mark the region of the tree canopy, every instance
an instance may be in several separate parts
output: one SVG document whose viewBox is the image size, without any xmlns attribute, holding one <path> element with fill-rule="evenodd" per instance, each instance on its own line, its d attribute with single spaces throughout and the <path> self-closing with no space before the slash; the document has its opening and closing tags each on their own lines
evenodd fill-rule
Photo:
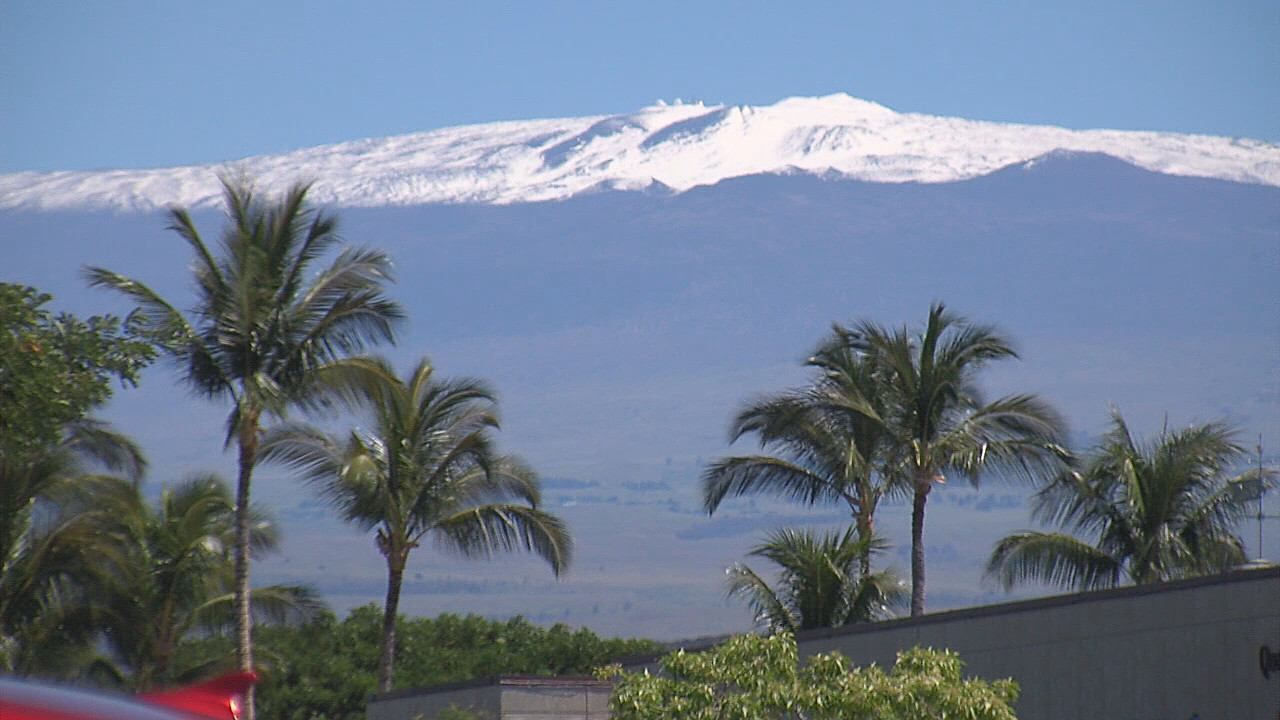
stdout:
<svg viewBox="0 0 1280 720">
<path fill-rule="evenodd" d="M 65 424 L 81 419 L 111 396 L 113 380 L 126 385 L 136 384 L 140 371 L 156 357 L 154 346 L 137 334 L 135 315 L 123 320 L 112 315 L 97 315 L 82 319 L 70 313 L 54 313 L 45 307 L 53 298 L 29 286 L 0 282 L 0 427 L 5 429 L 0 438 L 0 453 L 7 455 L 35 448 L 50 447 L 60 442 Z"/>
</svg>

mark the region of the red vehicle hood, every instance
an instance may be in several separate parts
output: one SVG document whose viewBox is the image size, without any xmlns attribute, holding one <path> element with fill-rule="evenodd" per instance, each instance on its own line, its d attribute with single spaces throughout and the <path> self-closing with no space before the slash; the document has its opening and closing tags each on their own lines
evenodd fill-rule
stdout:
<svg viewBox="0 0 1280 720">
<path fill-rule="evenodd" d="M 175 690 L 138 695 L 138 699 L 149 704 L 171 708 L 214 720 L 239 720 L 243 694 L 258 680 L 257 674 L 252 672 L 238 672 L 226 674 L 202 683 Z"/>
</svg>

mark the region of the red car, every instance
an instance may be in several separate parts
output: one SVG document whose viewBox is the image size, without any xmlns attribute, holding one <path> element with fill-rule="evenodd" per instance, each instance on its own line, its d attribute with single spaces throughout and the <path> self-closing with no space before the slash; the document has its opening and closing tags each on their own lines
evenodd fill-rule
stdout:
<svg viewBox="0 0 1280 720">
<path fill-rule="evenodd" d="M 242 694 L 258 679 L 256 673 L 231 673 L 206 682 L 177 690 L 128 697 L 63 686 L 9 678 L 0 678 L 0 717 L 4 720 L 239 720 Z"/>
</svg>

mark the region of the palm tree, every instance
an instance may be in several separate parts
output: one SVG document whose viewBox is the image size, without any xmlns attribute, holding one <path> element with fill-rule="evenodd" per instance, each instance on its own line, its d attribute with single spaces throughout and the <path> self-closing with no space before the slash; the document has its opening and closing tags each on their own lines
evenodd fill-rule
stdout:
<svg viewBox="0 0 1280 720">
<path fill-rule="evenodd" d="M 1062 443 L 1065 432 L 1064 421 L 1045 402 L 1030 394 L 1014 394 L 985 403 L 975 383 L 977 372 L 989 362 L 1018 357 L 1009 342 L 991 326 L 974 324 L 934 303 L 922 332 L 915 337 L 904 327 L 893 330 L 865 320 L 845 332 L 853 347 L 879 367 L 885 406 L 884 425 L 891 437 L 886 472 L 892 481 L 911 489 L 913 497 L 912 532 L 912 616 L 923 614 L 925 606 L 925 571 L 923 534 L 926 500 L 935 482 L 943 482 L 948 474 L 958 474 L 977 486 L 982 473 L 992 471 L 1003 477 L 1038 481 L 1055 477 L 1069 457 Z"/>
<path fill-rule="evenodd" d="M 47 448 L 33 448 L 0 453 L 0 564 L 9 556 L 21 537 L 30 528 L 31 516 L 39 502 L 88 473 L 90 467 L 125 473 L 135 483 L 144 475 L 147 463 L 139 447 L 129 438 L 117 432 L 106 423 L 92 418 L 82 418 L 62 425 L 62 437 L 57 444 Z"/>
<path fill-rule="evenodd" d="M 1113 410 L 1111 426 L 1082 470 L 1065 472 L 1037 494 L 1033 512 L 1038 521 L 1056 524 L 1070 533 L 1019 532 L 998 541 L 988 562 L 987 576 L 998 579 L 1007 589 L 1024 582 L 1040 582 L 1082 590 L 1112 587 L 1126 581 L 1142 584 L 1223 571 L 1246 560 L 1242 542 L 1233 529 L 1247 511 L 1233 484 L 1247 477 L 1230 478 L 1229 469 L 1243 456 L 1243 449 L 1234 441 L 1235 432 L 1223 422 L 1212 422 L 1171 432 L 1166 428 L 1154 442 L 1145 443 L 1133 436 L 1121 415 Z M 1246 474 L 1262 477 L 1258 469 Z"/>
<path fill-rule="evenodd" d="M 83 418 L 64 425 L 61 442 L 51 448 L 32 448 L 0 454 L 0 669 L 23 674 L 68 675 L 83 667 L 96 625 L 90 589 L 115 554 L 118 543 L 102 530 L 103 511 L 94 498 L 109 479 L 89 472 L 96 469 L 124 472 L 133 484 L 139 480 L 147 464 L 136 444 L 98 420 Z"/>
<path fill-rule="evenodd" d="M 728 569 L 728 596 L 745 598 L 755 613 L 757 621 L 776 633 L 869 622 L 886 618 L 894 607 L 902 605 L 907 595 L 901 581 L 889 571 L 872 574 L 860 573 L 857 568 L 863 558 L 886 547 L 879 538 L 858 538 L 853 528 L 842 533 L 831 532 L 819 536 L 809 532 L 785 529 L 770 534 L 766 541 L 752 550 L 750 555 L 767 559 L 780 567 L 777 589 L 773 588 L 748 566 L 739 563 Z"/>
<path fill-rule="evenodd" d="M 216 476 L 199 476 L 163 490 L 154 509 L 145 502 L 135 486 L 122 483 L 106 486 L 98 495 L 98 502 L 112 511 L 104 525 L 121 540 L 121 550 L 100 590 L 106 598 L 101 616 L 112 655 L 125 670 L 115 669 L 120 678 L 130 674 L 129 685 L 141 692 L 177 682 L 190 682 L 221 661 L 216 657 L 194 667 L 175 667 L 175 654 L 181 642 L 199 632 L 215 632 L 234 625 L 234 502 L 226 483 Z M 276 622 L 292 619 L 307 620 L 323 610 L 310 588 L 278 585 L 253 589 L 253 609 L 256 620 Z M 250 552 L 253 557 L 274 549 L 279 542 L 275 526 L 258 508 L 251 508 Z"/>
<path fill-rule="evenodd" d="M 869 575 L 875 509 L 890 488 L 876 464 L 883 463 L 889 437 L 883 422 L 885 394 L 879 388 L 878 367 L 853 349 L 847 332 L 837 326 L 805 363 L 818 372 L 810 386 L 755 402 L 740 412 L 731 426 L 730 443 L 750 434 L 758 435 L 760 446 L 772 453 L 727 457 L 710 464 L 702 476 L 704 507 L 713 514 L 726 497 L 755 493 L 768 493 L 811 504 L 843 501 L 850 509 L 865 553 L 860 562 L 861 574 Z"/>
<path fill-rule="evenodd" d="M 315 275 L 312 266 L 338 243 L 335 217 L 308 208 L 306 183 L 292 186 L 276 204 L 262 201 L 248 183 L 222 178 L 228 222 L 222 234 L 220 257 L 215 257 L 184 208 L 170 210 L 171 228 L 193 249 L 197 299 L 188 315 L 140 282 L 95 266 L 85 269 L 90 285 L 115 289 L 138 303 L 140 322 L 173 358 L 185 382 L 208 399 L 230 399 L 232 408 L 227 419 L 226 443 L 238 445 L 238 472 L 236 496 L 236 619 L 238 663 L 243 670 L 252 669 L 249 574 L 250 538 L 250 488 L 264 416 L 283 417 L 290 405 L 307 403 L 312 371 L 325 363 L 375 342 L 393 340 L 392 323 L 402 316 L 401 308 L 383 295 L 383 283 L 390 279 L 390 261 L 383 252 L 347 247 Z M 246 717 L 253 718 L 251 695 L 246 701 Z"/>
<path fill-rule="evenodd" d="M 544 558 L 558 576 L 568 565 L 571 546 L 568 530 L 558 518 L 539 509 L 540 491 L 536 474 L 514 458 L 495 456 L 490 432 L 497 427 L 494 393 L 480 381 L 437 379 L 430 363 L 422 359 L 402 382 L 384 359 L 354 359 L 326 368 L 321 378 L 339 399 L 368 416 L 370 430 L 334 437 L 309 426 L 284 425 L 269 435 L 262 448 L 262 459 L 280 461 L 298 471 L 305 480 L 313 482 L 348 521 L 366 530 L 376 530 L 377 547 L 387 563 L 388 578 L 379 666 L 379 690 L 390 691 L 393 677 L 396 621 L 401 584 L 409 553 L 430 535 L 439 545 L 467 556 L 485 556 L 522 547 Z"/>
</svg>

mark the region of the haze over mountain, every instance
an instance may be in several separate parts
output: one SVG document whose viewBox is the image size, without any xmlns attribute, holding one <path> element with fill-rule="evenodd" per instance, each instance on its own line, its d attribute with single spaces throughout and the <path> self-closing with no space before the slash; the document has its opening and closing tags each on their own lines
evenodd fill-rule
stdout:
<svg viewBox="0 0 1280 720">
<path fill-rule="evenodd" d="M 563 582 L 529 559 L 463 563 L 425 547 L 411 559 L 403 605 L 406 612 L 472 611 L 589 626 L 601 632 L 671 638 L 746 629 L 747 609 L 723 601 L 723 569 L 777 525 L 845 523 L 841 510 L 737 499 L 708 519 L 696 498 L 701 465 L 728 451 L 723 432 L 732 413 L 751 397 L 804 383 L 800 362 L 833 322 L 861 318 L 914 327 L 935 298 L 977 320 L 997 324 L 1017 341 L 1023 360 L 991 368 L 987 392 L 1038 391 L 1066 413 L 1084 450 L 1114 403 L 1140 434 L 1224 416 L 1242 427 L 1247 445 L 1262 432 L 1270 463 L 1280 445 L 1280 281 L 1280 147 L 1262 142 L 1174 134 L 1068 130 L 905 115 L 847 96 L 787 100 L 765 108 L 662 105 L 624 116 L 497 123 L 311 149 L 234 164 L 269 189 L 302 177 L 316 178 L 316 198 L 340 206 L 345 238 L 389 250 L 398 265 L 395 294 L 411 313 L 397 348 L 385 350 L 402 368 L 428 354 L 444 374 L 485 377 L 503 393 L 501 447 L 526 456 L 547 480 L 547 501 L 568 521 L 578 540 L 577 563 Z M 79 268 L 94 263 L 143 280 L 179 304 L 189 291 L 188 250 L 155 209 L 173 201 L 193 205 L 206 238 L 217 237 L 216 166 L 162 170 L 0 175 L 0 281 L 29 283 L 55 295 L 54 307 L 80 313 L 128 310 L 116 297 L 83 288 Z M 279 469 L 263 468 L 254 490 L 284 520 L 284 553 L 258 564 L 256 581 L 314 582 L 337 608 L 382 599 L 383 566 L 370 537 L 345 528 Z M 1007 598 L 980 581 L 980 564 L 997 536 L 1030 525 L 1025 490 L 990 480 L 976 491 L 954 482 L 933 494 L 926 529 L 931 611 Z M 153 458 L 152 487 L 209 468 L 233 477 L 234 458 L 221 452 L 223 409 L 192 399 L 160 365 L 147 372 L 141 389 L 120 391 L 105 415 L 139 440 Z M 877 520 L 895 549 L 887 561 L 906 574 L 910 508 L 889 502 Z M 1263 552 L 1280 560 L 1280 527 L 1270 521 Z M 1241 530 L 1255 555 L 1256 525 Z"/>
<path fill-rule="evenodd" d="M 281 188 L 303 175 L 316 181 L 315 200 L 345 206 L 407 205 L 437 203 L 509 203 L 559 200 L 600 189 L 639 190 L 655 187 L 679 192 L 734 177 L 764 173 L 808 172 L 871 182 L 946 182 L 973 178 L 1056 150 L 1100 152 L 1158 172 L 1280 186 L 1280 145 L 1246 139 L 1132 131 L 1076 130 L 898 113 L 881 105 L 842 94 L 816 98 L 788 98 L 770 106 L 708 106 L 701 104 L 659 104 L 623 115 L 491 123 L 336 144 L 241 160 L 232 166 L 270 188 Z M 0 176 L 0 208 L 102 208 L 146 210 L 168 205 L 213 206 L 220 200 L 214 165 L 163 169 L 9 174 Z"/>
</svg>

